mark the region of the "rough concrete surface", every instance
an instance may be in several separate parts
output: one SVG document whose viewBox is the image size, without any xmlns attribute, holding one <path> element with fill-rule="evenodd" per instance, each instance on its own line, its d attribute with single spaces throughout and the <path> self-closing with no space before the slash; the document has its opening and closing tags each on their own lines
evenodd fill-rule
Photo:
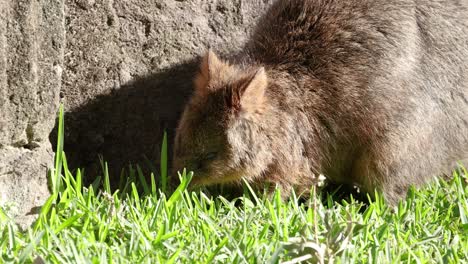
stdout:
<svg viewBox="0 0 468 264">
<path fill-rule="evenodd" d="M 48 195 L 46 175 L 46 169 L 52 162 L 53 153 L 48 136 L 55 123 L 55 115 L 59 101 L 63 68 L 63 54 L 65 41 L 64 12 L 64 3 L 60 0 L 47 1 L 27 0 L 23 1 L 11 0 L 0 0 L 0 207 L 16 208 L 10 212 L 23 226 L 29 224 L 33 218 L 29 214 L 31 209 L 41 205 Z"/>
<path fill-rule="evenodd" d="M 87 181 L 91 181 L 100 172 L 98 155 L 102 154 L 109 163 L 111 175 L 118 175 L 121 168 L 137 163 L 144 165 L 143 159 L 144 155 L 154 163 L 158 162 L 163 130 L 167 131 L 171 143 L 175 125 L 187 97 L 191 92 L 191 80 L 196 70 L 197 57 L 211 47 L 222 53 L 241 48 L 256 18 L 260 16 L 272 0 L 35 0 L 0 0 L 0 200 L 2 204 L 13 201 L 19 203 L 18 220 L 46 198 L 46 178 L 45 168 L 51 164 L 53 155 L 51 146 L 55 141 L 55 116 L 59 101 L 63 102 L 66 110 L 65 127 L 65 151 L 72 167 L 86 168 Z"/>
</svg>

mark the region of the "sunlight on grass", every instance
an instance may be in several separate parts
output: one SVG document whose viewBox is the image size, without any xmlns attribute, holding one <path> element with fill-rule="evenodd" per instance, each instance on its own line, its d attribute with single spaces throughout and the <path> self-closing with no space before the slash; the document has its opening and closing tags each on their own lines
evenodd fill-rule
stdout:
<svg viewBox="0 0 468 264">
<path fill-rule="evenodd" d="M 167 191 L 167 136 L 162 145 L 161 166 L 157 172 L 153 167 L 150 177 L 146 178 L 139 166 L 129 168 L 123 172 L 119 190 L 111 193 L 107 163 L 101 160 L 103 174 L 90 186 L 82 186 L 83 175 L 81 170 L 71 171 L 63 151 L 63 108 L 59 110 L 58 142 L 54 168 L 49 172 L 52 194 L 42 208 L 38 220 L 30 229 L 23 232 L 0 209 L 0 241 L 1 263 L 31 263 L 36 259 L 51 263 L 284 263 L 314 262 L 361 263 L 424 263 L 428 262 L 461 263 L 468 260 L 468 173 L 463 169 L 458 170 L 450 182 L 438 181 L 420 190 L 411 189 L 407 198 L 391 211 L 380 196 L 367 205 L 353 200 L 349 202 L 335 201 L 329 196 L 323 201 L 315 195 L 308 201 L 301 203 L 294 198 L 286 202 L 282 201 L 278 190 L 271 198 L 249 193 L 230 201 L 222 197 L 210 197 L 201 192 L 190 192 L 186 190 L 193 174 L 183 172 L 181 185 L 170 195 Z"/>
</svg>

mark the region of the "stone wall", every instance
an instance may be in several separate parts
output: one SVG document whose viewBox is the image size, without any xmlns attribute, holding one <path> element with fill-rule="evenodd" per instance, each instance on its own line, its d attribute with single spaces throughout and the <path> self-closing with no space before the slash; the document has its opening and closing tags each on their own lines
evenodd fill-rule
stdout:
<svg viewBox="0 0 468 264">
<path fill-rule="evenodd" d="M 262 14 L 272 0 L 66 0 L 0 0 L 0 206 L 12 201 L 18 204 L 17 219 L 32 219 L 27 214 L 36 206 L 40 205 L 47 195 L 46 168 L 51 165 L 53 156 L 51 144 L 55 142 L 55 115 L 60 101 L 66 108 L 65 129 L 65 150 L 72 166 L 85 168 L 88 181 L 100 172 L 98 154 L 108 161 L 112 175 L 119 175 L 120 169 L 131 163 L 142 163 L 144 156 L 157 164 L 163 131 L 167 131 L 171 143 L 174 128 L 184 103 L 191 92 L 191 80 L 196 70 L 197 57 L 211 47 L 222 54 L 242 47 L 256 18 Z"/>
<path fill-rule="evenodd" d="M 53 154 L 48 137 L 55 123 L 55 115 L 59 101 L 59 93 L 62 88 L 62 76 L 64 68 L 65 24 L 64 4 L 62 0 L 46 1 L 29 1 L 1 0 L 0 5 L 0 206 L 10 209 L 12 215 L 17 217 L 18 221 L 24 223 L 30 222 L 35 208 L 41 205 L 48 194 L 46 175 L 47 169 L 52 163 Z"/>
</svg>

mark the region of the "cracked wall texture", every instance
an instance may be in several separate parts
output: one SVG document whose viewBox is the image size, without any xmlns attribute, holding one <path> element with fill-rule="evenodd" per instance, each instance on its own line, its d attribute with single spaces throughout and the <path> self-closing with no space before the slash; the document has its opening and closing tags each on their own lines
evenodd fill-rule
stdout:
<svg viewBox="0 0 468 264">
<path fill-rule="evenodd" d="M 241 48 L 257 18 L 264 12 L 272 0 L 36 0 L 1 0 L 0 5 L 0 206 L 14 202 L 18 208 L 14 213 L 20 223 L 29 223 L 33 217 L 30 210 L 40 205 L 47 196 L 46 168 L 52 164 L 53 152 L 55 116 L 59 102 L 63 102 L 66 110 L 65 127 L 65 152 L 73 167 L 86 168 L 86 180 L 91 181 L 100 172 L 98 155 L 102 155 L 109 163 L 111 175 L 119 175 L 121 168 L 137 163 L 143 165 L 146 158 L 157 166 L 163 132 L 167 131 L 171 142 L 176 123 L 187 97 L 191 92 L 191 81 L 197 66 L 196 58 L 210 47 L 223 54 Z"/>
</svg>

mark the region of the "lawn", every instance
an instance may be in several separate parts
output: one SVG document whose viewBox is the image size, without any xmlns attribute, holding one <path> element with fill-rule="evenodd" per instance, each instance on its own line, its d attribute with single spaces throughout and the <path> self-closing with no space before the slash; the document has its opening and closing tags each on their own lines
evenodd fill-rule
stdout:
<svg viewBox="0 0 468 264">
<path fill-rule="evenodd" d="M 293 198 L 285 202 L 281 200 L 279 190 L 270 198 L 251 191 L 247 184 L 244 196 L 231 200 L 220 197 L 210 197 L 202 191 L 186 191 L 192 173 L 183 173 L 181 186 L 171 194 L 166 191 L 166 143 L 162 146 L 162 166 L 153 172 L 147 181 L 139 167 L 129 168 L 122 178 L 121 189 L 111 193 L 106 163 L 102 161 L 103 173 L 91 186 L 83 186 L 81 170 L 69 171 L 63 149 L 63 114 L 60 110 L 58 140 L 55 165 L 49 173 L 52 185 L 52 194 L 43 207 L 37 222 L 27 231 L 21 232 L 9 218 L 7 210 L 0 210 L 0 263 L 87 263 L 298 263 L 302 261 L 324 263 L 462 263 L 468 261 L 468 172 L 462 168 L 454 172 L 454 179 L 448 182 L 437 181 L 421 189 L 411 189 L 406 199 L 394 208 L 389 208 L 378 194 L 376 198 L 366 202 L 355 200 L 350 194 L 346 200 L 338 199 L 334 194 L 317 195 L 321 191 L 313 189 L 310 200 L 303 201 Z"/>
</svg>

